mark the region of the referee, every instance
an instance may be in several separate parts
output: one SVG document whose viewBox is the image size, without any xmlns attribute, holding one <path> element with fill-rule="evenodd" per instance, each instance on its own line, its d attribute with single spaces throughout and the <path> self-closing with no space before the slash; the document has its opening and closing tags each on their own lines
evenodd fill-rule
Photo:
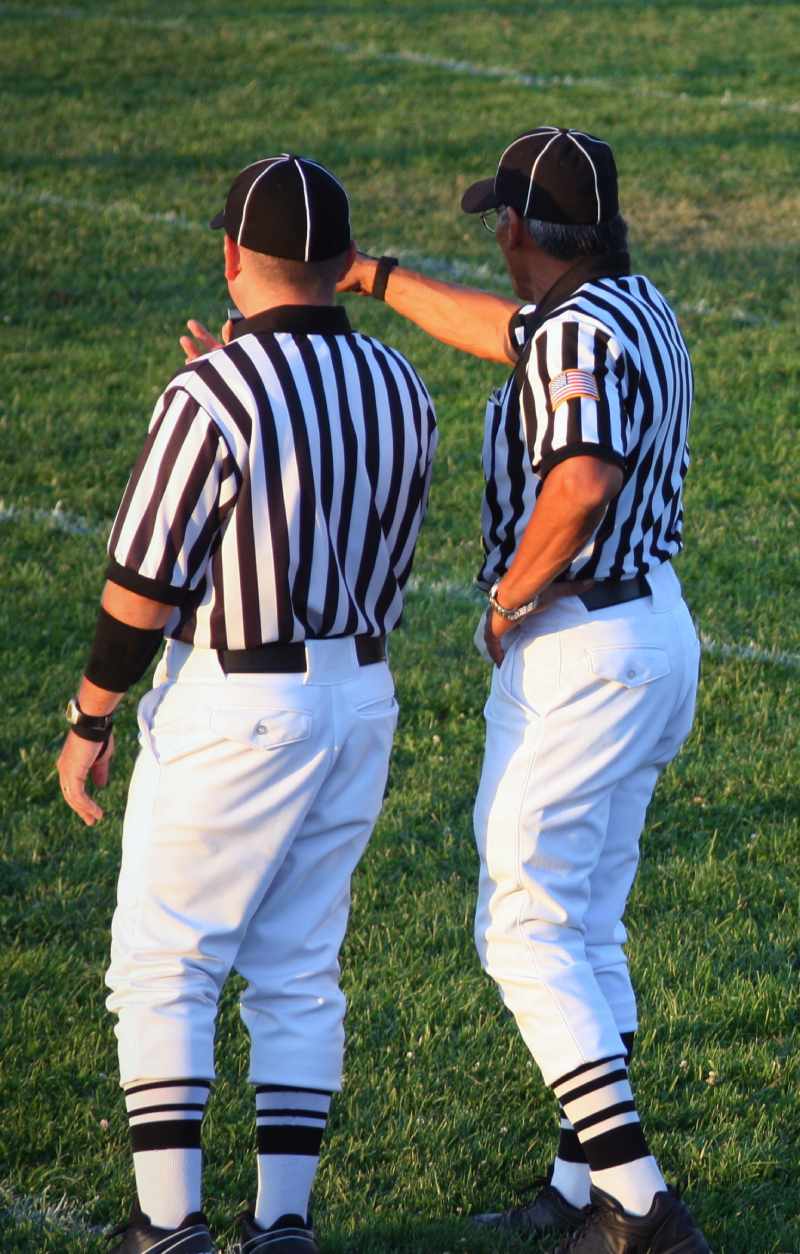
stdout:
<svg viewBox="0 0 800 1254">
<path fill-rule="evenodd" d="M 385 640 L 398 622 L 426 503 L 437 434 L 431 399 L 415 370 L 400 353 L 351 329 L 345 311 L 334 304 L 335 285 L 354 259 L 347 194 L 334 175 L 312 160 L 286 153 L 255 162 L 237 176 L 212 227 L 224 227 L 225 275 L 232 298 L 243 314 L 227 344 L 188 362 L 161 395 L 110 535 L 108 572 L 90 661 L 67 716 L 72 726 L 57 764 L 64 798 L 89 826 L 103 817 L 85 784 L 104 785 L 113 751 L 112 718 L 121 695 L 142 676 L 166 636 L 152 691 L 139 703 L 140 751 L 129 790 L 109 975 L 139 1202 L 117 1233 L 116 1253 L 207 1254 L 214 1248 L 201 1208 L 201 1123 L 214 1073 L 214 1021 L 222 985 L 234 967 L 246 981 L 241 1010 L 251 1041 L 250 1081 L 256 1086 L 258 1192 L 255 1209 L 241 1220 L 241 1248 L 252 1254 L 314 1254 L 309 1200 L 331 1097 L 341 1086 L 344 1006 L 337 959 L 348 916 L 350 880 L 381 808 L 397 711 Z"/>
<path fill-rule="evenodd" d="M 493 231 L 521 303 L 445 283 L 360 254 L 340 287 L 378 296 L 440 340 L 479 356 L 515 365 L 512 375 L 488 400 L 484 440 L 483 562 L 477 582 L 489 594 L 482 639 L 495 667 L 486 711 L 486 750 L 474 817 L 482 870 L 476 916 L 477 949 L 561 1107 L 561 1140 L 546 1184 L 529 1206 L 477 1218 L 485 1224 L 524 1231 L 573 1230 L 562 1250 L 577 1253 L 703 1254 L 709 1248 L 684 1205 L 667 1188 L 642 1131 L 626 1071 L 638 1018 L 625 955 L 622 916 L 637 866 L 639 837 L 657 778 L 690 732 L 694 709 L 700 646 L 671 563 L 681 545 L 692 375 L 688 353 L 669 304 L 645 276 L 630 273 L 626 224 L 619 211 L 616 167 L 609 144 L 581 131 L 540 126 L 517 137 L 502 153 L 495 175 L 467 188 L 461 207 Z"/>
</svg>

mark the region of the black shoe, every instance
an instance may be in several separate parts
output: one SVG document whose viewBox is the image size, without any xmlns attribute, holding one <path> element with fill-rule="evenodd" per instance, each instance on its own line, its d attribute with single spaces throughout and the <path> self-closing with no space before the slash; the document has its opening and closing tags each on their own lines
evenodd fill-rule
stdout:
<svg viewBox="0 0 800 1254">
<path fill-rule="evenodd" d="M 114 1244 L 107 1254 L 143 1254 L 148 1251 L 158 1254 L 169 1254 L 173 1250 L 183 1254 L 216 1254 L 214 1245 L 204 1215 L 198 1212 L 188 1215 L 179 1227 L 171 1230 L 154 1227 L 136 1203 L 130 1220 L 116 1228 L 108 1234 L 110 1239 L 122 1237 L 121 1242 Z"/>
<path fill-rule="evenodd" d="M 592 1187 L 590 1213 L 582 1227 L 554 1250 L 551 1254 L 711 1254 L 709 1246 L 685 1205 L 673 1191 L 657 1193 L 648 1213 L 643 1216 L 630 1215 L 612 1196 Z"/>
<path fill-rule="evenodd" d="M 530 1203 L 503 1212 L 479 1214 L 471 1217 L 474 1224 L 524 1235 L 575 1230 L 586 1218 L 590 1209 L 576 1207 L 569 1203 L 558 1190 L 549 1183 L 549 1176 L 536 1182 L 541 1185 L 539 1191 Z"/>
<path fill-rule="evenodd" d="M 253 1213 L 251 1212 L 240 1217 L 240 1243 L 236 1248 L 239 1254 L 261 1254 L 262 1250 L 270 1254 L 320 1254 L 320 1248 L 317 1244 L 313 1230 L 306 1220 L 295 1214 L 285 1214 L 266 1230 L 256 1223 Z"/>
</svg>

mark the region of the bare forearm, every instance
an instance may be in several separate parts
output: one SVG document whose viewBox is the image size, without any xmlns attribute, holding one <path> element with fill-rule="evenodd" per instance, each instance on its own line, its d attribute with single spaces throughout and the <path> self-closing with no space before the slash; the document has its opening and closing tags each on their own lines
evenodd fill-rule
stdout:
<svg viewBox="0 0 800 1254">
<path fill-rule="evenodd" d="M 606 510 L 605 505 L 590 509 L 574 510 L 561 502 L 540 513 L 540 506 L 525 533 L 509 569 L 501 582 L 498 592 L 500 603 L 510 607 L 525 604 L 546 587 L 564 570 L 581 550 L 602 520 Z"/>
<path fill-rule="evenodd" d="M 616 467 L 590 457 L 578 457 L 562 463 L 554 468 L 545 482 L 530 521 L 524 533 L 510 568 L 502 580 L 497 594 L 501 605 L 512 607 L 527 603 L 569 565 L 598 527 L 611 500 L 617 495 L 622 483 L 622 472 Z"/>
<path fill-rule="evenodd" d="M 518 307 L 518 303 L 481 290 L 436 280 L 417 272 L 398 267 L 390 273 L 385 299 L 393 310 L 412 321 L 430 335 L 451 346 L 475 356 L 507 364 L 515 360 L 509 350 L 507 332 L 509 320 Z"/>
<path fill-rule="evenodd" d="M 516 355 L 508 340 L 508 324 L 519 303 L 478 289 L 438 280 L 398 265 L 390 271 L 384 301 L 397 313 L 413 322 L 430 335 L 451 346 L 476 356 L 508 364 L 516 360 Z M 339 290 L 372 294 L 377 260 L 359 252 L 351 269 L 339 285 Z"/>
</svg>

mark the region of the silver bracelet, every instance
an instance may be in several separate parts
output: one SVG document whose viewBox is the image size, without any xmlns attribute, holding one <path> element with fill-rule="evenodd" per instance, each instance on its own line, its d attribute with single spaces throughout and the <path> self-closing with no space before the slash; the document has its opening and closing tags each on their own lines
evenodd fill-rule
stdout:
<svg viewBox="0 0 800 1254">
<path fill-rule="evenodd" d="M 496 592 L 501 580 L 497 580 L 489 592 L 489 604 L 492 610 L 506 621 L 517 621 L 529 615 L 540 607 L 541 593 L 536 593 L 531 601 L 514 609 L 508 609 L 499 604 L 496 598 Z"/>
</svg>

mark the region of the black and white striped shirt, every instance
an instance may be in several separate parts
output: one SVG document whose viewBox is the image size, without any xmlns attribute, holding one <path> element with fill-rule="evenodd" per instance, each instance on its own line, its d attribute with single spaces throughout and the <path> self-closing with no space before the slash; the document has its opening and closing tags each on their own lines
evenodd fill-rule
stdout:
<svg viewBox="0 0 800 1254">
<path fill-rule="evenodd" d="M 108 577 L 126 588 L 176 607 L 164 634 L 201 647 L 238 649 L 273 642 L 389 632 L 399 622 L 419 529 L 425 513 L 437 431 L 432 403 L 420 376 L 399 352 L 353 330 L 341 307 L 282 306 L 238 323 L 232 343 L 190 363 L 175 376 L 156 404 L 146 443 L 132 474 L 110 536 Z"/>
<path fill-rule="evenodd" d="M 609 507 L 603 521 L 560 578 L 626 579 L 670 559 L 682 548 L 682 486 L 689 462 L 687 435 L 692 399 L 692 373 L 688 352 L 671 308 L 652 283 L 639 274 L 589 280 L 565 298 L 530 335 L 536 307 L 524 306 L 511 318 L 510 334 L 521 355 L 519 366 L 504 386 L 493 393 L 487 405 L 483 457 L 486 488 L 481 516 L 485 559 L 476 581 L 487 589 L 506 572 L 532 514 L 546 474 L 561 460 L 579 454 L 591 454 L 621 466 L 625 476 L 622 490 Z"/>
</svg>

